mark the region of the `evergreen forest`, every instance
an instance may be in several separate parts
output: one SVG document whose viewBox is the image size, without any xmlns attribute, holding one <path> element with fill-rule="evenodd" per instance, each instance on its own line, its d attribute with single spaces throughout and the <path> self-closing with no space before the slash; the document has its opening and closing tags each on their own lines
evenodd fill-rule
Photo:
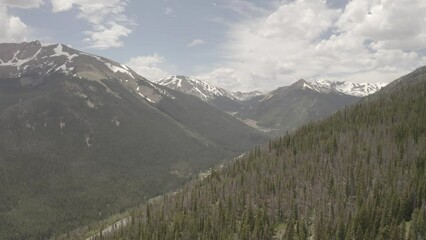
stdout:
<svg viewBox="0 0 426 240">
<path fill-rule="evenodd" d="M 311 123 L 255 149 L 212 171 L 207 177 L 190 182 L 181 189 L 158 198 L 132 212 L 130 223 L 106 236 L 98 235 L 99 239 L 157 239 L 161 240 L 190 239 L 208 239 L 219 240 L 243 239 L 247 240 L 262 239 L 334 239 L 338 240 L 361 239 L 426 239 L 426 68 L 421 68 L 391 84 L 380 92 L 319 122 Z M 69 238 L 79 238 L 71 234 Z"/>
</svg>

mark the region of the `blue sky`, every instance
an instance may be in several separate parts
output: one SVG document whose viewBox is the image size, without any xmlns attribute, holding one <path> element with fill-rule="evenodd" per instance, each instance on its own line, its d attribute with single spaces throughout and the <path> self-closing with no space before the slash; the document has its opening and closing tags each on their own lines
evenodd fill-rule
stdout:
<svg viewBox="0 0 426 240">
<path fill-rule="evenodd" d="M 129 65 L 141 75 L 155 81 L 170 74 L 180 74 L 194 76 L 230 90 L 268 90 L 294 82 L 301 78 L 309 80 L 326 79 L 338 81 L 343 80 L 358 82 L 388 82 L 426 63 L 426 1 L 420 0 L 321 0 L 221 0 L 213 1 L 191 0 L 0 0 L 0 28 L 4 29 L 0 35 L 0 42 L 17 42 L 37 39 L 47 43 L 64 43 L 80 50 L 104 56 Z"/>
</svg>

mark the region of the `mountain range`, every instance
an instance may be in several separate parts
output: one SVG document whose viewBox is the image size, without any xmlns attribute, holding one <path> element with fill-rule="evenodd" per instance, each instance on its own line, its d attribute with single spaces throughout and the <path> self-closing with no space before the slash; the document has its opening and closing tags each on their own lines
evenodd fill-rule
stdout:
<svg viewBox="0 0 426 240">
<path fill-rule="evenodd" d="M 295 129 L 305 123 L 325 117 L 336 111 L 356 102 L 363 97 L 367 96 L 376 92 L 385 86 L 387 83 L 378 83 L 374 84 L 368 83 L 338 82 L 325 81 L 325 80 L 309 82 L 302 79 L 289 86 L 279 88 L 264 94 L 258 91 L 248 92 L 247 93 L 241 92 L 232 93 L 224 89 L 212 85 L 201 80 L 190 77 L 182 76 L 172 76 L 157 82 L 159 84 L 169 88 L 186 94 L 195 96 L 206 102 L 211 104 L 221 110 L 230 112 L 247 124 L 260 130 L 274 135 L 278 135 Z"/>
<path fill-rule="evenodd" d="M 426 235 L 426 136 L 426 98 L 426 67 L 423 67 L 393 82 L 382 90 L 320 121 L 304 125 L 293 132 L 284 135 L 212 170 L 202 177 L 187 184 L 179 190 L 154 199 L 143 206 L 128 213 L 127 218 L 129 223 L 108 232 L 100 224 L 97 232 L 105 234 L 92 235 L 95 239 L 250 239 L 392 239 L 399 240 L 424 239 Z M 63 239 L 70 239 L 92 236 L 83 229 Z M 307 83 L 300 81 L 296 83 L 303 88 Z"/>
<path fill-rule="evenodd" d="M 322 88 L 318 90 L 315 84 L 302 80 L 300 80 L 289 86 L 279 88 L 267 94 L 257 101 L 241 109 L 236 116 L 245 121 L 253 121 L 259 128 L 268 129 L 273 135 L 279 135 L 294 130 L 298 127 L 306 123 L 323 118 L 339 110 L 360 100 L 360 97 L 355 96 L 342 93 L 337 91 L 332 88 Z"/>
<path fill-rule="evenodd" d="M 60 44 L 44 45 L 36 41 L 17 44 L 0 44 L 0 173 L 0 239 L 45 239 L 57 232 L 62 232 L 122 210 L 174 188 L 191 178 L 195 174 L 226 159 L 237 155 L 255 145 L 266 141 L 266 136 L 231 116 L 195 97 L 178 92 L 150 82 L 126 66 L 105 58 L 85 53 Z"/>
<path fill-rule="evenodd" d="M 36 41 L 20 43 L 0 43 L 0 239 L 44 239 L 96 221 L 146 202 L 151 198 L 177 188 L 196 176 L 200 172 L 239 155 L 256 145 L 263 144 L 271 137 L 295 129 L 305 123 L 333 113 L 347 105 L 353 104 L 364 96 L 378 90 L 383 85 L 374 85 L 324 81 L 310 82 L 301 80 L 289 86 L 279 88 L 266 94 L 258 92 L 230 92 L 194 78 L 183 76 L 173 76 L 156 83 L 150 82 L 125 65 L 109 59 L 80 51 L 61 44 L 45 45 Z"/>
<path fill-rule="evenodd" d="M 224 111 L 238 111 L 241 107 L 240 101 L 233 94 L 222 88 L 217 87 L 210 84 L 204 81 L 194 78 L 186 76 L 171 76 L 157 82 L 157 84 L 164 86 L 168 88 L 190 95 L 192 95 Z"/>
</svg>

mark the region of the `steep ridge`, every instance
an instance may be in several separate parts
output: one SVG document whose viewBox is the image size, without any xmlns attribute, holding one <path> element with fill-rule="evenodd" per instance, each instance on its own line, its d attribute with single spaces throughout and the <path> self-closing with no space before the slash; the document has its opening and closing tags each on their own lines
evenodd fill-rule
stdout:
<svg viewBox="0 0 426 240">
<path fill-rule="evenodd" d="M 426 124 L 426 107 L 426 68 L 422 68 L 396 81 L 364 101 L 340 111 L 323 121 L 306 125 L 291 133 L 270 142 L 268 146 L 257 148 L 226 166 L 213 171 L 205 178 L 191 182 L 179 191 L 163 196 L 132 213 L 132 223 L 106 239 L 240 239 L 422 239 L 426 237 Z"/>
<path fill-rule="evenodd" d="M 239 121 L 200 100 L 149 82 L 126 66 L 108 59 L 78 51 L 61 44 L 43 45 L 38 41 L 18 44 L 0 44 L 0 234 L 0 239 L 45 239 L 58 232 L 63 232 L 139 204 L 145 200 L 174 188 L 191 178 L 194 173 L 218 163 L 223 159 L 237 155 L 254 145 L 264 141 L 265 137 Z"/>
</svg>

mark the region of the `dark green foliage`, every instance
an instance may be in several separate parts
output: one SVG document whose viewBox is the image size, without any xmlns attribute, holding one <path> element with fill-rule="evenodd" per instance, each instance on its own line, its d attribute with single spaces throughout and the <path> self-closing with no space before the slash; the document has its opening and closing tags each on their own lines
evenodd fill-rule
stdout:
<svg viewBox="0 0 426 240">
<path fill-rule="evenodd" d="M 189 98 L 177 93 L 174 100 L 165 100 L 157 106 L 144 101 L 116 80 L 104 80 L 105 84 L 119 94 L 119 98 L 106 91 L 104 86 L 93 81 L 58 74 L 43 78 L 37 85 L 24 87 L 19 84 L 19 79 L 0 79 L 0 239 L 45 239 L 55 234 L 62 233 L 104 218 L 140 204 L 151 198 L 176 188 L 189 180 L 192 174 L 215 165 L 223 159 L 234 156 L 265 139 L 252 129 L 228 115 L 195 98 Z M 194 109 L 187 118 L 176 115 L 169 108 L 182 109 L 186 107 Z M 227 141 L 220 142 L 217 137 L 222 134 L 227 136 Z M 140 80 L 139 85 L 149 87 L 149 82 Z M 199 124 L 204 122 L 213 123 L 208 126 Z M 194 117 L 196 121 L 191 122 L 189 117 Z M 235 141 L 241 138 L 245 139 L 241 142 Z M 95 105 L 91 107 L 89 101 Z"/>
<path fill-rule="evenodd" d="M 364 239 L 426 239 L 426 75 L 424 70 L 407 76 L 396 85 L 352 107 L 343 110 L 320 122 L 306 125 L 291 133 L 272 141 L 265 147 L 255 149 L 221 169 L 212 172 L 207 178 L 191 182 L 179 191 L 165 196 L 134 212 L 134 224 L 123 228 L 119 234 L 111 235 L 108 239 L 291 239 L 337 239 L 341 240 Z"/>
</svg>

